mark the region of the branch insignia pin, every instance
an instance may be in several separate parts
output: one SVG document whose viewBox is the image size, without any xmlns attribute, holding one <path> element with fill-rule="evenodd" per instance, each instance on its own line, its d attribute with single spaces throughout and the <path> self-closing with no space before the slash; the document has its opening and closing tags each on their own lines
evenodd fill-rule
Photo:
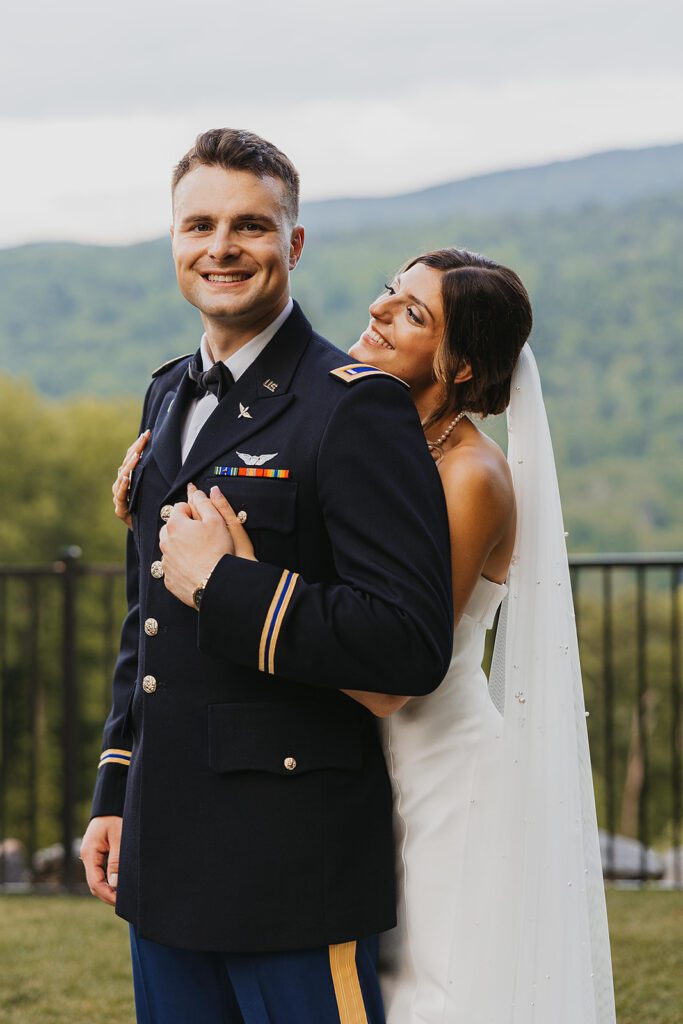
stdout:
<svg viewBox="0 0 683 1024">
<path fill-rule="evenodd" d="M 240 411 L 237 418 L 253 418 L 251 413 L 249 411 L 249 407 L 243 405 L 240 401 L 239 406 Z"/>
</svg>

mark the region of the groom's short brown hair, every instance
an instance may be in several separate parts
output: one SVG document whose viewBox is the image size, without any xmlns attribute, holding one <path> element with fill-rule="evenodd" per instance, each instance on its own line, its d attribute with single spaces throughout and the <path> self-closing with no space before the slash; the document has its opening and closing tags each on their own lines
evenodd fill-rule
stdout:
<svg viewBox="0 0 683 1024">
<path fill-rule="evenodd" d="M 194 146 L 182 157 L 174 169 L 172 180 L 172 193 L 183 177 L 197 165 L 220 166 L 227 170 L 247 171 L 260 178 L 271 177 L 281 180 L 285 187 L 285 213 L 292 226 L 298 222 L 300 181 L 298 172 L 287 156 L 270 142 L 249 131 L 227 128 L 209 130 L 197 136 Z"/>
</svg>

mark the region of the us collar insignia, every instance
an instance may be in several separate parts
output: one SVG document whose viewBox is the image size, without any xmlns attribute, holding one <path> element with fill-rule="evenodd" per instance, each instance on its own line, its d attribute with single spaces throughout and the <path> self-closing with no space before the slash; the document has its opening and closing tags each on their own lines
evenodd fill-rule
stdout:
<svg viewBox="0 0 683 1024">
<path fill-rule="evenodd" d="M 213 476 L 238 477 L 261 477 L 271 479 L 288 479 L 290 475 L 290 469 L 272 469 L 254 466 L 213 466 Z"/>
</svg>

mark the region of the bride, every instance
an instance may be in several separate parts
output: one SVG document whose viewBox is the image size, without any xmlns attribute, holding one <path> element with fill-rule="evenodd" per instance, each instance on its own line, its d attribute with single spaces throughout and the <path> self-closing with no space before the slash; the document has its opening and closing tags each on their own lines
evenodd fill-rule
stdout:
<svg viewBox="0 0 683 1024">
<path fill-rule="evenodd" d="M 444 681 L 431 696 L 411 699 L 383 722 L 387 764 L 393 782 L 398 849 L 399 925 L 382 937 L 382 985 L 388 1024 L 608 1024 L 615 1021 L 609 942 L 574 615 L 557 478 L 537 368 L 527 340 L 533 322 L 527 292 L 515 273 L 479 255 L 447 248 L 414 259 L 370 308 L 370 325 L 350 354 L 407 379 L 441 476 L 449 513 L 455 617 L 454 655 Z M 508 459 L 472 420 L 508 409 Z M 502 601 L 489 684 L 481 668 L 486 634 Z"/>
<path fill-rule="evenodd" d="M 349 354 L 404 379 L 409 385 L 442 481 L 449 515 L 456 628 L 452 661 L 442 685 L 428 697 L 411 699 L 346 691 L 381 717 L 385 752 L 393 787 L 397 844 L 398 926 L 381 937 L 381 982 L 389 1024 L 614 1024 L 615 1014 L 609 943 L 580 670 L 565 539 L 553 453 L 536 363 L 527 343 L 533 318 L 527 292 L 516 273 L 477 254 L 446 248 L 412 259 L 371 306 L 369 325 Z M 147 440 L 144 435 L 130 448 L 113 488 L 117 516 L 127 521 L 126 480 Z M 474 421 L 507 410 L 508 459 Z M 240 555 L 254 557 L 248 537 L 224 498 L 222 510 Z M 501 608 L 489 681 L 481 669 L 486 634 Z"/>
</svg>

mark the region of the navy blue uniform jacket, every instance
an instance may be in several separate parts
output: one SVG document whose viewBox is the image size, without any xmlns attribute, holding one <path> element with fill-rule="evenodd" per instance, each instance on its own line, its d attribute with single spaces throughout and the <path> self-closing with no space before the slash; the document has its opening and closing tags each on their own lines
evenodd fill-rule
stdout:
<svg viewBox="0 0 683 1024">
<path fill-rule="evenodd" d="M 136 925 L 142 937 L 184 948 L 242 951 L 298 949 L 348 941 L 394 927 L 395 905 L 391 791 L 375 716 L 339 690 L 347 688 L 424 696 L 439 685 L 453 652 L 448 528 L 443 492 L 407 388 L 389 374 L 340 370 L 349 357 L 316 334 L 296 303 L 290 318 L 213 412 L 181 466 L 180 430 L 191 396 L 186 357 L 157 373 L 147 393 L 141 425 L 153 431 L 130 488 L 133 527 L 126 552 L 128 604 L 92 810 L 95 815 L 124 815 L 116 913 Z M 159 533 L 164 505 L 185 499 L 188 480 L 205 491 L 218 483 L 237 513 L 243 510 L 258 562 L 225 555 L 211 575 L 199 613 L 171 595 L 160 576 Z M 272 457 L 249 473 L 244 455 Z"/>
</svg>

